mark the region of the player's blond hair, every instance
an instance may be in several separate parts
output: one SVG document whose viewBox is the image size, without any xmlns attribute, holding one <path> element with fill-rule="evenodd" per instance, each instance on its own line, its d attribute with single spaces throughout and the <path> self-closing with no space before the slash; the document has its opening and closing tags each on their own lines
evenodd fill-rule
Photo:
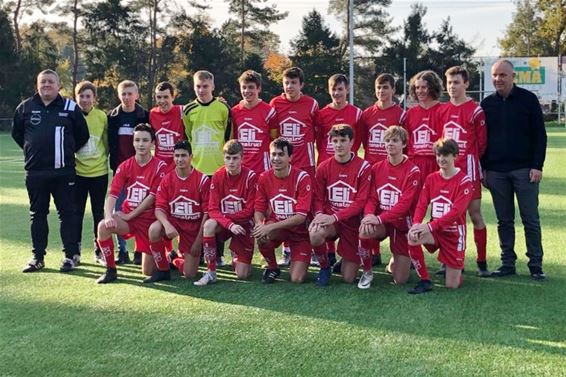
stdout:
<svg viewBox="0 0 566 377">
<path fill-rule="evenodd" d="M 128 88 L 134 88 L 137 93 L 139 90 L 137 85 L 134 81 L 130 80 L 122 80 L 118 85 L 118 89 L 117 87 L 118 92 L 121 92 L 123 89 Z"/>
<path fill-rule="evenodd" d="M 195 72 L 193 76 L 193 79 L 196 80 L 210 80 L 214 81 L 214 76 L 211 72 L 204 70 L 200 70 L 196 72 Z"/>
<path fill-rule="evenodd" d="M 243 155 L 243 150 L 244 152 L 243 145 L 236 139 L 229 139 L 225 144 L 223 148 L 223 153 L 230 155 L 234 155 L 238 154 Z"/>
<path fill-rule="evenodd" d="M 388 127 L 383 136 L 384 140 L 386 139 L 390 139 L 394 137 L 398 137 L 402 141 L 403 145 L 407 145 L 408 139 L 408 134 L 406 130 L 402 127 L 397 125 L 393 125 L 393 126 Z"/>
</svg>

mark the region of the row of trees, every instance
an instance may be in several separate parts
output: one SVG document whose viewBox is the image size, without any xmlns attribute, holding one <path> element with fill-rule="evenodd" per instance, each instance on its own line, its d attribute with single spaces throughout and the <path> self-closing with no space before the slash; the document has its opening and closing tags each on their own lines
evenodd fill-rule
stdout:
<svg viewBox="0 0 566 377">
<path fill-rule="evenodd" d="M 232 17 L 219 28 L 213 28 L 208 6 L 202 1 L 183 1 L 184 7 L 173 0 L 99 0 L 95 1 L 13 0 L 6 2 L 0 1 L 0 115 L 10 115 L 20 99 L 33 93 L 35 74 L 45 67 L 55 67 L 61 76 L 65 93 L 69 95 L 76 82 L 87 78 L 99 86 L 100 107 L 107 109 L 116 104 L 115 88 L 122 79 L 132 79 L 139 83 L 142 94 L 141 102 L 146 106 L 152 106 L 152 89 L 158 81 L 169 80 L 179 88 L 179 104 L 194 98 L 191 76 L 198 69 L 208 69 L 216 75 L 216 92 L 233 104 L 239 99 L 237 79 L 242 70 L 250 68 L 263 74 L 263 97 L 267 99 L 281 92 L 281 71 L 293 65 L 302 66 L 307 77 L 305 92 L 314 96 L 322 105 L 330 101 L 326 91 L 326 81 L 331 74 L 347 71 L 348 8 L 346 0 L 329 0 L 329 11 L 344 21 L 344 32 L 337 34 L 332 32 L 319 12 L 314 10 L 304 17 L 301 30 L 292 42 L 289 56 L 279 53 L 279 37 L 269 30 L 269 26 L 288 16 L 263 0 L 226 0 Z M 357 105 L 366 106 L 373 102 L 373 79 L 377 73 L 388 71 L 401 78 L 403 73 L 403 58 L 407 59 L 407 77 L 421 70 L 432 68 L 440 74 L 450 65 L 465 64 L 474 72 L 475 68 L 472 58 L 475 50 L 455 34 L 447 17 L 438 30 L 428 30 L 424 23 L 427 11 L 424 5 L 415 3 L 400 31 L 394 28 L 387 10 L 392 0 L 356 0 L 354 10 L 354 33 L 356 74 L 355 87 Z M 43 15 L 31 23 L 23 22 L 31 13 Z M 63 16 L 69 22 L 53 22 L 54 16 Z"/>
</svg>

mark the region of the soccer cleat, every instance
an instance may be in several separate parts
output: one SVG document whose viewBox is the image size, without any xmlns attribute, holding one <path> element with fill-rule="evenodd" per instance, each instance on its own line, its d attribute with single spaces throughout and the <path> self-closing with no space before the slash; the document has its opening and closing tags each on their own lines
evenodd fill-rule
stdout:
<svg viewBox="0 0 566 377">
<path fill-rule="evenodd" d="M 261 281 L 264 284 L 270 284 L 276 281 L 277 277 L 279 277 L 280 273 L 280 269 L 265 269 Z"/>
<path fill-rule="evenodd" d="M 446 272 L 446 266 L 443 264 L 441 264 L 439 270 L 435 272 L 435 275 L 445 276 Z"/>
<path fill-rule="evenodd" d="M 318 276 L 315 282 L 315 284 L 322 287 L 322 286 L 326 286 L 329 284 L 331 275 L 331 269 L 329 268 L 321 268 L 319 272 Z"/>
<path fill-rule="evenodd" d="M 289 266 L 290 264 L 290 254 L 284 252 L 282 256 L 278 261 L 277 264 L 280 266 Z"/>
<path fill-rule="evenodd" d="M 106 284 L 114 281 L 117 280 L 117 270 L 114 268 L 107 268 L 106 272 L 97 279 L 96 282 L 98 284 Z"/>
<path fill-rule="evenodd" d="M 409 290 L 408 293 L 411 294 L 420 294 L 432 291 L 432 282 L 429 280 L 420 280 L 415 287 Z"/>
<path fill-rule="evenodd" d="M 372 256 L 372 267 L 380 266 L 382 263 L 381 254 L 377 254 Z"/>
<path fill-rule="evenodd" d="M 373 275 L 372 271 L 364 271 L 358 283 L 358 288 L 361 289 L 366 289 L 370 288 L 372 280 L 373 280 Z"/>
<path fill-rule="evenodd" d="M 23 273 L 35 272 L 40 270 L 44 268 L 45 266 L 44 260 L 40 260 L 33 257 L 22 270 Z"/>
<path fill-rule="evenodd" d="M 539 267 L 531 267 L 530 270 L 530 274 L 532 279 L 535 280 L 544 280 L 546 277 L 545 273 L 541 270 L 543 269 Z"/>
<path fill-rule="evenodd" d="M 75 266 L 74 260 L 70 258 L 64 258 L 63 260 L 60 268 L 60 272 L 69 272 L 73 270 L 74 270 Z"/>
<path fill-rule="evenodd" d="M 340 274 L 341 272 L 341 270 L 342 260 L 339 261 L 333 265 L 332 270 L 333 273 Z"/>
<path fill-rule="evenodd" d="M 503 265 L 491 273 L 490 277 L 502 277 L 516 274 L 516 270 L 514 266 L 505 266 Z"/>
<path fill-rule="evenodd" d="M 210 284 L 216 283 L 217 279 L 217 277 L 216 272 L 211 271 L 207 271 L 198 281 L 196 281 L 192 283 L 196 286 L 204 286 Z"/>
<path fill-rule="evenodd" d="M 169 270 L 165 271 L 158 271 L 149 277 L 143 280 L 143 283 L 152 283 L 162 281 L 166 281 L 171 280 L 171 276 Z"/>
<path fill-rule="evenodd" d="M 316 256 L 317 255 L 311 254 L 310 266 L 314 266 L 316 267 L 320 266 L 320 265 Z"/>
<path fill-rule="evenodd" d="M 141 265 L 142 263 L 142 253 L 138 251 L 136 251 L 134 252 L 133 263 L 135 265 Z"/>
<path fill-rule="evenodd" d="M 73 255 L 72 259 L 75 267 L 78 267 L 80 265 L 81 261 L 81 256 L 80 254 L 76 254 L 74 255 Z"/>
<path fill-rule="evenodd" d="M 128 252 L 126 251 L 124 252 L 119 252 L 118 257 L 116 260 L 116 264 L 120 265 L 127 264 L 131 263 Z"/>
<path fill-rule="evenodd" d="M 487 262 L 477 262 L 478 269 L 477 272 L 477 276 L 480 277 L 487 277 L 491 276 L 491 274 L 488 269 L 487 264 Z"/>
</svg>

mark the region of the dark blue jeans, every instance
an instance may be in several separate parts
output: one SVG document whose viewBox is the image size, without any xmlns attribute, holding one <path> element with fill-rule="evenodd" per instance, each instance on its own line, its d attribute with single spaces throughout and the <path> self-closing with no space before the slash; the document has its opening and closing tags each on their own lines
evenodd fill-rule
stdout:
<svg viewBox="0 0 566 377">
<path fill-rule="evenodd" d="M 526 254 L 529 259 L 528 267 L 542 267 L 543 253 L 541 238 L 541 229 L 538 208 L 539 183 L 529 183 L 529 168 L 506 172 L 486 171 L 486 182 L 492 197 L 498 223 L 498 232 L 500 243 L 502 265 L 507 266 L 514 266 L 517 258 L 515 251 L 515 210 L 514 199 L 516 195 L 520 215 L 524 228 L 527 250 Z"/>
</svg>

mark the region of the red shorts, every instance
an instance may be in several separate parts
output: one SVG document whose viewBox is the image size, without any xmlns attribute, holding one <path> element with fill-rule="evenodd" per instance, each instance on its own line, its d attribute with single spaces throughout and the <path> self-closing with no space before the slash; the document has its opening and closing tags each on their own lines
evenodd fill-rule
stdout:
<svg viewBox="0 0 566 377">
<path fill-rule="evenodd" d="M 479 162 L 477 158 L 471 154 L 463 155 L 458 157 L 456 161 L 456 166 L 463 170 L 472 180 L 472 184 L 474 191 L 472 195 L 472 200 L 481 199 L 481 184 L 482 176 L 481 167 Z"/>
<path fill-rule="evenodd" d="M 472 181 L 473 191 L 471 200 L 474 200 L 481 199 L 482 195 L 482 188 L 481 181 L 477 180 L 479 181 Z"/>
<path fill-rule="evenodd" d="M 391 224 L 384 224 L 386 231 L 387 236 L 390 241 L 390 249 L 393 254 L 403 256 L 409 257 L 408 244 L 408 240 L 407 236 L 408 232 L 407 230 L 402 230 L 396 227 Z"/>
<path fill-rule="evenodd" d="M 308 233 L 297 232 L 296 229 L 289 229 L 279 230 L 276 239 L 272 239 L 273 247 L 277 247 L 284 241 L 288 244 L 290 251 L 291 262 L 301 262 L 310 263 L 312 250 Z"/>
<path fill-rule="evenodd" d="M 466 243 L 466 226 L 464 225 L 454 226 L 454 230 L 446 231 L 436 231 L 432 233 L 435 243 L 434 245 L 425 244 L 426 249 L 431 253 L 433 253 L 440 248 L 438 259 L 439 261 L 449 267 L 455 269 L 463 269 L 464 267 Z"/>
<path fill-rule="evenodd" d="M 202 220 L 182 220 L 168 215 L 168 219 L 175 228 L 179 234 L 178 247 L 179 251 L 183 254 L 189 254 L 192 246 L 195 241 L 200 229 Z"/>
<path fill-rule="evenodd" d="M 135 250 L 141 252 L 151 255 L 150 248 L 150 244 L 148 232 L 150 226 L 156 219 L 151 217 L 139 216 L 127 221 L 130 232 L 126 234 L 120 235 L 123 239 L 129 239 L 133 237 L 135 238 Z"/>
<path fill-rule="evenodd" d="M 419 169 L 424 183 L 424 180 L 428 175 L 437 171 L 439 167 L 436 161 L 435 156 L 413 156 L 411 160 Z"/>
<path fill-rule="evenodd" d="M 358 252 L 359 223 L 359 221 L 348 221 L 348 223 L 338 221 L 333 224 L 336 230 L 337 235 L 336 238 L 339 238 L 337 249 L 338 254 L 345 260 L 355 263 L 361 263 L 361 258 Z"/>
<path fill-rule="evenodd" d="M 246 231 L 246 235 L 235 235 L 230 231 L 219 225 L 222 230 L 217 235 L 218 239 L 223 242 L 231 238 L 229 248 L 232 253 L 232 261 L 247 264 L 251 264 L 253 257 L 254 239 L 252 235 L 253 222 L 250 221 L 248 224 L 238 224 L 243 226 Z"/>
</svg>

